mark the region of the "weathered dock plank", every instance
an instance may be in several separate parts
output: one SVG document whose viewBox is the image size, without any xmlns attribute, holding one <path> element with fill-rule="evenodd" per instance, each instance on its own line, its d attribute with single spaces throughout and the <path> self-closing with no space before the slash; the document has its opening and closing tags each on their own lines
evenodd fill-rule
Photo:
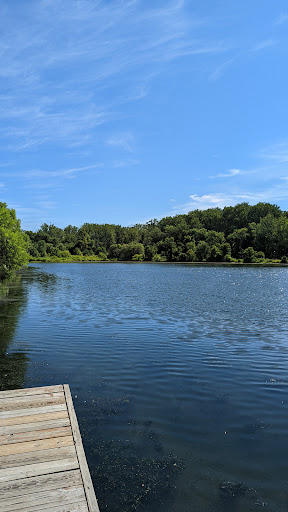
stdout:
<svg viewBox="0 0 288 512">
<path fill-rule="evenodd" d="M 1 391 L 0 394 L 0 399 L 7 398 L 19 397 L 35 395 L 42 394 L 61 392 L 63 392 L 63 385 L 58 385 L 54 386 L 49 386 L 33 388 L 29 388 L 17 390 L 13 390 Z"/>
<path fill-rule="evenodd" d="M 41 462 L 46 462 L 72 458 L 76 458 L 76 452 L 74 446 L 66 446 L 68 447 L 53 448 L 51 449 L 39 450 L 35 452 L 27 452 L 10 455 L 2 456 L 1 459 L 1 469 L 5 468 L 14 467 L 19 467 L 23 465 L 40 463 Z"/>
<path fill-rule="evenodd" d="M 39 431 L 43 430 L 44 425 L 46 429 L 66 427 L 69 427 L 70 425 L 69 417 L 67 415 L 65 418 L 55 419 L 48 419 L 44 422 L 42 421 L 38 421 L 20 424 L 19 422 L 15 425 L 4 426 L 0 426 L 0 445 L 1 443 L 1 437 L 7 435 L 5 436 L 11 435 L 9 436 L 19 433 L 30 432 L 35 431 Z"/>
<path fill-rule="evenodd" d="M 63 410 L 64 411 L 48 412 L 44 413 L 34 414 L 23 416 L 14 416 L 12 417 L 0 418 L 0 428 L 2 427 L 18 425 L 23 425 L 26 423 L 36 423 L 44 421 L 50 421 L 60 419 L 64 419 L 69 418 L 67 411 Z"/>
<path fill-rule="evenodd" d="M 42 414 L 52 412 L 52 413 L 56 412 L 65 411 L 67 412 L 67 408 L 66 403 L 61 404 L 45 406 L 43 407 L 39 407 L 32 409 L 33 408 L 14 410 L 13 411 L 9 410 L 2 411 L 0 407 L 0 420 L 6 418 L 13 418 L 20 417 L 28 415 Z"/>
<path fill-rule="evenodd" d="M 80 469 L 67 472 L 60 472 L 47 475 L 41 475 L 37 477 L 32 477 L 28 479 L 21 479 L 17 481 L 12 481 L 0 483 L 0 493 L 1 499 L 8 498 L 14 496 L 30 495 L 36 492 L 40 492 L 44 490 L 51 490 L 59 488 L 59 481 L 61 481 L 63 489 L 79 485 L 82 485 L 82 479 Z"/>
<path fill-rule="evenodd" d="M 68 385 L 61 385 L 0 392 L 0 512 L 14 512 L 21 510 L 28 512 L 99 512 L 98 506 L 83 447 L 81 437 L 69 387 Z"/>
<path fill-rule="evenodd" d="M 4 398 L 0 399 L 0 403 L 1 411 L 11 411 L 19 409 L 28 408 L 35 408 L 50 405 L 61 404 L 65 404 L 65 398 L 63 393 L 55 393 L 43 394 L 24 396 L 19 397 L 13 396 L 15 397 Z"/>
</svg>

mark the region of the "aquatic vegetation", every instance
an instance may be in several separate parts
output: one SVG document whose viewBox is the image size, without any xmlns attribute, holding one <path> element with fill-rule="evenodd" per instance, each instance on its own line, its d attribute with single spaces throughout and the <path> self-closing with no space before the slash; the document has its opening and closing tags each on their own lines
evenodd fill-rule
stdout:
<svg viewBox="0 0 288 512">
<path fill-rule="evenodd" d="M 219 492 L 220 510 L 224 512 L 232 512 L 232 510 L 236 510 L 237 503 L 242 499 L 245 504 L 243 510 L 250 510 L 254 510 L 255 505 L 259 509 L 259 506 L 264 507 L 267 505 L 257 494 L 256 490 L 245 485 L 241 482 L 232 482 L 228 481 L 226 482 L 221 482 L 219 485 Z M 246 506 L 250 508 L 247 509 Z"/>
<path fill-rule="evenodd" d="M 138 421 L 133 418 L 134 404 L 128 396 L 116 397 L 94 396 L 81 402 L 76 408 L 80 410 L 85 405 L 89 411 L 89 416 L 79 414 L 80 426 L 93 481 L 96 489 L 101 511 L 117 512 L 140 511 L 145 510 L 149 506 L 150 511 L 158 511 L 159 505 L 169 504 L 169 508 L 174 500 L 177 476 L 185 467 L 184 462 L 174 455 L 166 452 L 160 436 L 150 420 Z M 126 439 L 117 439 L 105 438 L 103 434 L 103 421 L 107 429 L 116 421 L 122 424 Z M 75 401 L 77 406 L 77 397 Z"/>
<path fill-rule="evenodd" d="M 91 412 L 95 418 L 96 417 L 98 421 L 105 418 L 110 418 L 116 415 L 122 414 L 126 413 L 130 405 L 130 401 L 129 397 L 110 398 L 104 397 L 95 397 L 91 402 Z"/>
<path fill-rule="evenodd" d="M 145 449 L 138 446 L 136 442 L 105 441 L 97 441 L 93 449 L 96 459 L 96 463 L 92 469 L 92 476 L 97 486 L 97 494 L 102 511 L 116 512 L 135 511 L 145 510 L 147 505 L 151 511 L 168 502 L 170 507 L 173 502 L 173 494 L 176 488 L 175 484 L 178 473 L 184 469 L 184 462 L 171 454 L 159 454 L 159 446 L 154 447 L 155 454 L 150 456 L 145 455 Z M 149 430 L 145 435 L 146 443 L 154 442 Z"/>
<path fill-rule="evenodd" d="M 29 360 L 25 353 L 2 354 L 0 358 L 0 391 L 12 389 L 18 389 L 23 387 L 27 366 Z"/>
</svg>

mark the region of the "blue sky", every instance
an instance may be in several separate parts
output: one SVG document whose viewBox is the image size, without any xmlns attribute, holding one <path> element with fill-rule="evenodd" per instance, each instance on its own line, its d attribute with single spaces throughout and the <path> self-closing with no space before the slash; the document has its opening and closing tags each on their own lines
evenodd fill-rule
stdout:
<svg viewBox="0 0 288 512">
<path fill-rule="evenodd" d="M 0 165 L 0 199 L 15 209 L 24 229 L 37 229 L 44 221 L 62 227 L 71 224 L 79 226 L 85 222 L 132 224 L 192 210 L 248 202 L 269 201 L 288 211 L 288 103 L 287 99 L 288 57 L 288 2 L 212 0 L 201 1 L 169 0 L 2 0 L 0 7 L 1 32 L 0 131 L 1 160 Z"/>
</svg>

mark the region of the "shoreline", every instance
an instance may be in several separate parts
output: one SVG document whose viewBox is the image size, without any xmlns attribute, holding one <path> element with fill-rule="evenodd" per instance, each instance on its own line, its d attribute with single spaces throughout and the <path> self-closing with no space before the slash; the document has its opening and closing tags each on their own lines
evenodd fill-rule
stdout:
<svg viewBox="0 0 288 512">
<path fill-rule="evenodd" d="M 81 263 L 94 264 L 102 263 L 113 264 L 118 263 L 125 264 L 129 263 L 136 264 L 178 264 L 183 265 L 218 266 L 242 266 L 275 267 L 288 267 L 288 263 L 274 262 L 238 262 L 191 262 L 169 261 L 141 261 L 123 260 L 119 261 L 113 260 L 83 260 L 73 261 L 69 260 L 45 261 L 40 261 L 36 260 L 34 261 L 30 261 L 28 265 L 31 263 L 43 264 L 44 263 L 52 264 L 59 263 L 66 263 L 76 264 Z"/>
</svg>

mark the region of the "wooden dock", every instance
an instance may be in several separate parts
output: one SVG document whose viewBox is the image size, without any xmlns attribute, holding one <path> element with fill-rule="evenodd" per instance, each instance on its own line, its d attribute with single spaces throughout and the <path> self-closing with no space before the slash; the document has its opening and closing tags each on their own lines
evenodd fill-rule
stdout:
<svg viewBox="0 0 288 512">
<path fill-rule="evenodd" d="M 72 401 L 69 385 L 60 385 L 36 388 L 6 391 L 0 392 L 0 512 L 99 512 L 95 495 L 83 447 L 77 420 Z"/>
</svg>

